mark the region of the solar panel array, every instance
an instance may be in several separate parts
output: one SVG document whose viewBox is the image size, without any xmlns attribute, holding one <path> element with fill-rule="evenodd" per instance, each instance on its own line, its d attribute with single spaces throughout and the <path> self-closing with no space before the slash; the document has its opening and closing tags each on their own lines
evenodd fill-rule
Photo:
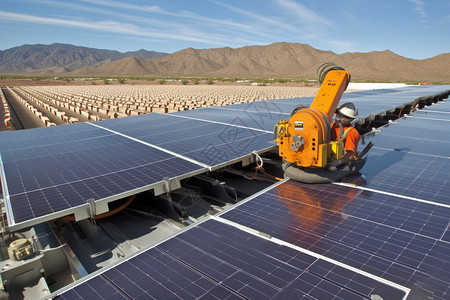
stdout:
<svg viewBox="0 0 450 300">
<path fill-rule="evenodd" d="M 363 123 L 366 121 L 371 120 L 378 115 L 384 115 L 396 109 L 417 104 L 419 98 L 429 99 L 438 94 L 441 98 L 441 93 L 447 93 L 450 87 L 448 86 L 409 86 L 403 88 L 361 91 L 358 92 L 346 93 L 342 96 L 341 103 L 352 102 L 357 105 L 359 112 L 359 123 Z M 312 103 L 313 97 L 300 98 L 277 100 L 238 104 L 229 106 L 181 112 L 177 114 L 194 114 L 198 117 L 211 118 L 218 117 L 221 113 L 216 113 L 209 117 L 207 112 L 211 110 L 223 110 L 237 112 L 250 115 L 254 113 L 271 115 L 282 114 L 286 120 L 294 107 L 301 104 L 308 105 Z M 266 130 L 273 130 L 273 123 L 267 122 Z M 238 118 L 231 115 L 232 120 Z"/>
<path fill-rule="evenodd" d="M 1 176 L 3 193 L 7 209 L 8 226 L 12 229 L 18 229 L 72 213 L 80 220 L 91 216 L 90 200 L 95 201 L 97 215 L 108 210 L 108 202 L 149 189 L 164 190 L 165 178 L 178 180 L 241 160 L 250 156 L 253 151 L 263 151 L 274 147 L 272 131 L 275 123 L 281 119 L 288 119 L 292 108 L 299 104 L 310 104 L 313 98 L 307 98 L 256 102 L 225 107 L 209 108 L 181 112 L 174 114 L 151 114 L 112 120 L 14 132 L 2 134 L 0 149 Z M 359 105 L 362 118 L 382 113 L 387 105 L 383 97 L 389 97 L 389 105 L 400 106 L 410 104 L 416 98 L 433 93 L 444 88 L 431 86 L 424 88 L 413 87 L 385 90 L 378 92 L 370 91 L 345 94 L 343 101 L 350 99 Z"/>
<path fill-rule="evenodd" d="M 382 191 L 367 190 L 337 185 L 311 186 L 297 183 L 291 180 L 227 213 L 222 217 L 306 249 L 411 289 L 420 286 L 423 290 L 432 291 L 437 299 L 446 299 L 450 294 L 448 282 L 449 275 L 450 247 L 448 237 L 448 227 L 450 207 L 386 194 Z M 383 299 L 396 299 L 388 295 L 384 295 Z"/>
<path fill-rule="evenodd" d="M 223 299 L 262 299 L 273 298 L 296 299 L 305 295 L 322 299 L 333 297 L 344 299 L 358 299 L 376 294 L 381 295 L 386 294 L 401 298 L 405 295 L 405 291 L 384 281 L 369 277 L 364 274 L 321 258 L 269 240 L 241 230 L 235 227 L 216 220 L 209 220 L 181 234 L 100 274 L 94 278 L 71 289 L 61 295 L 61 299 L 90 298 L 108 298 L 114 294 L 117 298 L 132 299 L 144 298 L 167 299 L 191 299 L 205 297 Z"/>
<path fill-rule="evenodd" d="M 10 227 L 27 221 L 42 222 L 41 218 L 57 218 L 57 213 L 70 214 L 70 210 L 86 206 L 88 199 L 117 199 L 125 193 L 160 181 L 165 177 L 174 177 L 201 170 L 203 167 L 167 153 L 87 124 L 79 124 L 71 126 L 52 127 L 47 130 L 34 130 L 15 132 L 2 137 L 1 159 L 3 174 L 2 186 L 8 189 L 4 192 L 7 207 L 8 223 Z"/>
<path fill-rule="evenodd" d="M 228 164 L 248 156 L 254 151 L 260 151 L 273 147 L 271 132 L 227 124 L 161 114 L 149 114 L 136 117 L 92 123 L 85 123 L 13 132 L 2 134 L 2 142 L 0 146 L 0 155 L 2 186 L 7 209 L 8 225 L 11 229 L 21 228 L 73 213 L 80 219 L 90 217 L 89 199 L 93 199 L 97 205 L 97 214 L 107 211 L 107 205 L 100 205 L 146 190 L 165 185 L 164 178 L 181 179 Z"/>
<path fill-rule="evenodd" d="M 107 120 L 98 124 L 103 128 L 108 129 L 156 146 L 202 163 L 207 167 L 211 168 L 219 164 L 237 159 L 248 155 L 255 150 L 261 150 L 273 147 L 273 135 L 271 131 L 258 130 L 257 128 L 246 126 L 240 126 L 240 124 L 217 122 L 189 117 L 183 117 L 178 115 L 166 114 L 149 114 L 143 116 L 127 118 L 128 120 L 118 123 L 113 120 Z"/>
<path fill-rule="evenodd" d="M 450 205 L 450 159 L 450 141 L 445 137 L 450 137 L 450 115 L 443 116 L 435 113 L 427 113 L 428 118 L 423 118 L 423 113 L 419 112 L 400 120 L 394 124 L 382 129 L 382 134 L 376 134 L 372 137 L 368 136 L 366 140 L 372 139 L 376 145 L 371 154 L 371 158 L 367 163 L 367 169 L 364 173 L 366 182 L 365 186 L 369 188 L 378 189 L 388 192 L 410 197 L 418 198 L 423 200 Z"/>
<path fill-rule="evenodd" d="M 424 119 L 424 112 L 418 112 L 382 129 L 381 133 L 365 136 L 364 141 L 373 140 L 375 145 L 362 172 L 364 176 L 349 177 L 341 183 L 320 185 L 308 185 L 289 180 L 279 183 L 244 201 L 218 216 L 192 226 L 180 234 L 162 243 L 144 250 L 123 262 L 94 274 L 89 278 L 57 293 L 64 299 L 91 297 L 106 298 L 112 295 L 123 299 L 169 297 L 176 299 L 207 297 L 214 298 L 265 298 L 348 299 L 402 299 L 409 295 L 420 298 L 446 299 L 450 298 L 450 222 L 449 164 L 448 129 L 449 118 L 428 110 Z M 183 117 L 195 115 L 198 119 L 212 119 L 230 109 L 242 125 L 256 122 L 257 118 L 243 118 L 241 113 L 263 112 L 266 102 L 254 106 L 242 105 L 183 113 Z M 290 113 L 288 99 L 274 103 L 279 110 L 274 118 Z M 364 111 L 365 97 L 375 97 L 377 92 L 364 93 L 362 100 L 352 94 L 351 99 Z M 388 91 L 389 98 L 402 91 Z M 277 111 L 272 108 L 265 111 L 268 115 Z M 450 105 L 446 101 L 441 107 Z"/>
</svg>

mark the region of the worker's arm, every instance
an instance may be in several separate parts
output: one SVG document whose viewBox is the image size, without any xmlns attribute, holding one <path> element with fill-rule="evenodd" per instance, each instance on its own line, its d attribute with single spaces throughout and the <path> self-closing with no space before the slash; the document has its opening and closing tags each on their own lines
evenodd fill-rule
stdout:
<svg viewBox="0 0 450 300">
<path fill-rule="evenodd" d="M 332 162 L 328 165 L 328 169 L 331 171 L 336 171 L 338 166 L 345 164 L 347 164 L 350 160 L 354 159 L 356 153 L 353 151 L 346 151 L 345 155 L 340 159 L 336 160 Z"/>
</svg>

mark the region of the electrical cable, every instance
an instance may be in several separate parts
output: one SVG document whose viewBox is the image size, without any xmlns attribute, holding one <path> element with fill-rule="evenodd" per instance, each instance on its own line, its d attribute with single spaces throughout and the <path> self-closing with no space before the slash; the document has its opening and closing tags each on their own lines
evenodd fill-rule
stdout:
<svg viewBox="0 0 450 300">
<path fill-rule="evenodd" d="M 265 175 L 273 178 L 279 181 L 284 179 L 272 175 L 266 172 L 263 167 L 263 160 L 259 154 L 257 154 L 256 150 L 251 153 L 256 156 L 257 160 L 256 161 L 257 167 L 255 167 L 255 173 L 254 177 L 256 178 L 257 176 L 257 172 L 259 171 Z M 258 159 L 260 160 L 261 164 L 258 163 Z"/>
</svg>

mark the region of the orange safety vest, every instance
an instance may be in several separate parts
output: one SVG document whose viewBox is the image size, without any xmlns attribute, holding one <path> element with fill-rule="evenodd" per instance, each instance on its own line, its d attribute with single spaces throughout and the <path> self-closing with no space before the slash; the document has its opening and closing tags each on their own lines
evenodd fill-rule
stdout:
<svg viewBox="0 0 450 300">
<path fill-rule="evenodd" d="M 352 126 L 351 125 L 343 127 L 343 132 L 344 132 L 341 138 L 344 142 L 345 151 L 351 151 L 357 153 L 357 149 L 360 139 L 360 137 L 359 132 Z M 331 124 L 331 140 L 336 142 L 339 138 L 339 127 L 335 120 Z"/>
</svg>

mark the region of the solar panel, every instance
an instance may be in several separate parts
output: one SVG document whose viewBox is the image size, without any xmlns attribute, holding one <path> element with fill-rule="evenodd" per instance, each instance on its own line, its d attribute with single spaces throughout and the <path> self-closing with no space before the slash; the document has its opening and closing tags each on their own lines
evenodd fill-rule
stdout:
<svg viewBox="0 0 450 300">
<path fill-rule="evenodd" d="M 450 108 L 448 105 L 444 105 L 447 103 L 438 103 L 436 104 L 431 105 L 433 106 L 426 107 L 421 111 L 426 112 L 431 112 L 446 113 L 450 113 Z"/>
<path fill-rule="evenodd" d="M 252 152 L 274 147 L 272 132 L 250 127 L 246 127 L 240 124 L 230 123 L 222 123 L 188 117 L 165 115 L 158 115 L 152 114 L 128 120 L 119 129 L 116 122 L 107 121 L 98 123 L 102 128 L 115 130 L 115 131 L 165 149 L 203 163 L 212 168 L 223 163 L 234 161 L 248 155 Z"/>
<path fill-rule="evenodd" d="M 246 103 L 237 104 L 228 106 L 214 107 L 215 110 L 220 110 L 219 114 L 227 114 L 223 111 L 239 111 L 251 113 L 269 113 L 267 112 L 290 114 L 293 108 L 297 105 L 310 105 L 315 97 L 303 97 L 301 98 L 280 99 L 274 100 L 268 100 Z M 200 110 L 187 111 L 176 113 L 179 114 L 183 114 L 200 113 Z"/>
<path fill-rule="evenodd" d="M 418 283 L 426 284 L 441 297 L 448 297 L 449 293 L 447 282 L 450 274 L 448 270 L 450 245 L 442 238 L 448 234 L 448 216 L 450 212 L 450 206 L 427 203 L 370 191 L 364 191 L 349 187 L 334 185 L 306 185 L 290 180 L 250 200 L 236 208 L 225 213 L 221 217 L 298 246 L 411 288 Z"/>
<path fill-rule="evenodd" d="M 328 298 L 348 299 L 375 296 L 401 298 L 408 292 L 399 286 L 340 264 L 336 264 L 330 260 L 300 251 L 294 247 L 278 243 L 216 220 L 207 220 L 167 241 L 99 274 L 95 277 L 61 294 L 62 299 L 68 299 L 75 296 L 81 297 L 87 293 L 93 293 L 93 279 L 104 288 L 95 290 L 95 296 L 102 298 L 110 297 L 113 288 L 131 298 L 151 297 L 156 298 L 197 298 L 202 297 L 262 299 L 277 298 L 298 298 L 303 296 L 321 299 Z"/>
<path fill-rule="evenodd" d="M 79 218 L 89 217 L 89 207 L 88 200 L 93 199 L 99 207 L 97 214 L 108 209 L 106 203 L 140 191 L 164 185 L 164 178 L 181 178 L 238 161 L 250 156 L 253 151 L 263 151 L 274 147 L 272 132 L 256 128 L 247 127 L 238 122 L 223 123 L 196 119 L 191 117 L 175 116 L 159 114 L 150 114 L 141 116 L 91 123 L 85 123 L 10 133 L 2 136 L 1 155 L 3 192 L 8 210 L 8 226 L 15 229 L 73 213 Z"/>
<path fill-rule="evenodd" d="M 35 146 L 20 143 L 29 133 L 8 134 L 1 137 L 9 150 L 2 150 L 0 160 L 2 167 L 2 186 L 7 208 L 8 224 L 10 228 L 30 225 L 71 213 L 77 208 L 76 214 L 86 214 L 88 199 L 112 201 L 136 192 L 141 188 L 151 187 L 155 183 L 163 181 L 164 177 L 173 178 L 195 172 L 204 171 L 204 167 L 135 141 L 86 124 L 80 124 L 69 129 L 69 134 L 62 135 L 63 129 L 49 131 L 56 136 L 49 135 L 47 130 L 35 129 Z M 70 134 L 74 127 L 82 130 Z M 84 130 L 88 126 L 89 130 Z"/>
<path fill-rule="evenodd" d="M 275 122 L 281 119 L 288 119 L 291 112 L 294 107 L 301 104 L 310 105 L 315 97 L 303 97 L 305 98 L 282 99 L 278 100 L 262 101 L 232 105 L 228 106 L 178 112 L 174 115 L 191 116 L 211 121 L 218 120 L 229 123 L 234 120 L 236 120 L 251 127 L 268 130 L 272 130 Z M 353 102 L 358 106 L 359 112 L 359 122 L 363 123 L 367 120 L 373 120 L 376 115 L 383 115 L 394 112 L 398 108 L 416 105 L 420 97 L 432 96 L 436 93 L 442 93 L 443 90 L 450 88 L 449 86 L 408 86 L 403 88 L 362 91 L 346 93 L 342 96 L 341 103 L 349 101 Z M 260 118 L 274 121 L 274 123 L 257 121 Z M 223 111 L 234 112 L 232 113 L 226 113 Z"/>
<path fill-rule="evenodd" d="M 419 153 L 429 155 L 450 157 L 450 141 L 442 137 L 450 136 L 450 128 L 443 125 L 442 119 L 438 119 L 439 115 L 432 118 L 422 119 L 420 113 L 415 113 L 413 117 L 409 117 L 397 121 L 393 124 L 388 125 L 382 128 L 382 134 L 375 134 L 375 136 L 365 136 L 365 142 L 372 140 L 380 148 L 389 149 L 398 151 Z M 450 122 L 450 114 L 448 118 Z"/>
<path fill-rule="evenodd" d="M 268 131 L 272 134 L 274 125 L 278 120 L 289 118 L 288 112 L 289 114 L 292 109 L 292 103 L 288 105 L 281 105 L 277 99 L 272 101 L 266 101 L 256 104 L 256 102 L 249 105 L 236 105 L 224 107 L 219 107 L 197 110 L 185 111 L 174 115 L 179 116 L 195 118 L 214 122 L 218 122 L 251 128 L 255 129 Z"/>
<path fill-rule="evenodd" d="M 444 119 L 439 113 L 426 113 L 419 111 L 404 119 L 400 119 L 396 123 L 383 128 L 381 133 L 377 133 L 373 136 L 366 136 L 365 141 L 373 140 L 375 145 L 363 170 L 366 187 L 425 200 L 446 204 L 450 204 L 450 184 L 450 175 L 448 171 L 450 164 L 450 142 L 444 138 L 450 134 L 447 124 L 450 120 L 450 116 L 444 115 Z"/>
<path fill-rule="evenodd" d="M 366 164 L 364 168 L 365 186 L 370 188 L 383 190 L 388 192 L 411 197 L 418 197 L 422 199 L 445 204 L 450 204 L 449 196 L 449 172 L 450 162 L 447 158 L 424 156 L 413 154 L 376 149 L 372 149 L 371 158 Z"/>
<path fill-rule="evenodd" d="M 368 120 L 372 120 L 375 115 L 383 115 L 387 113 L 393 113 L 398 108 L 402 108 L 417 104 L 419 98 L 424 97 L 433 97 L 434 94 L 442 92 L 442 90 L 449 89 L 449 86 L 408 86 L 401 88 L 395 89 L 379 90 L 365 91 L 350 93 L 346 93 L 342 96 L 341 103 L 349 101 L 354 102 L 357 106 L 359 110 L 359 122 L 360 124 Z"/>
<path fill-rule="evenodd" d="M 444 103 L 442 103 L 441 108 L 440 110 L 433 111 L 426 109 L 419 110 L 416 114 L 409 116 L 416 119 L 429 119 L 439 121 L 448 121 L 450 120 L 450 106 L 447 104 L 448 102 Z M 445 111 L 447 108 L 449 111 Z"/>
<path fill-rule="evenodd" d="M 100 132 L 99 130 L 83 123 L 78 123 L 69 125 L 53 126 L 43 129 L 38 129 L 20 130 L 2 133 L 2 142 L 0 145 L 0 152 L 2 153 L 7 150 L 16 151 L 25 148 L 36 147 L 61 143 L 62 139 L 69 141 L 75 141 L 97 136 Z M 104 133 L 106 136 L 108 133 Z"/>
</svg>

